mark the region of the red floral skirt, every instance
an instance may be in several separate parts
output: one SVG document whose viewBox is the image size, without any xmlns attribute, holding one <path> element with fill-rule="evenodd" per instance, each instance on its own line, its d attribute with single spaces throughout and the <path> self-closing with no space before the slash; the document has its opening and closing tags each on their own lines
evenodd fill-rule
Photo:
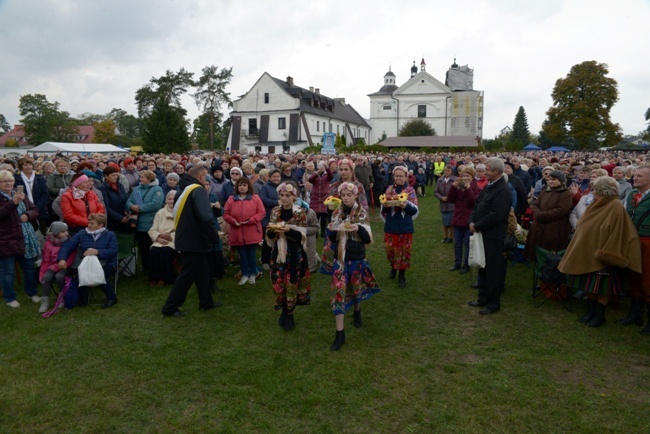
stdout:
<svg viewBox="0 0 650 434">
<path fill-rule="evenodd" d="M 400 270 L 406 270 L 410 268 L 410 262 L 413 233 L 399 234 L 385 233 L 384 240 L 387 257 L 393 269 Z"/>
</svg>

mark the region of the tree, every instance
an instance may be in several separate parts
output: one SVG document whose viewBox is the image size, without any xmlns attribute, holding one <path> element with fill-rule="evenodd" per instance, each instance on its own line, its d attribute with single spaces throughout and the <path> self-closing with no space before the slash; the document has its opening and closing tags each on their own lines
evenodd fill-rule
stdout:
<svg viewBox="0 0 650 434">
<path fill-rule="evenodd" d="M 213 149 L 215 141 L 215 123 L 217 126 L 222 116 L 221 109 L 223 104 L 227 104 L 228 108 L 233 107 L 229 95 L 225 90 L 226 86 L 230 83 L 232 76 L 232 68 L 225 68 L 221 70 L 217 67 L 213 65 L 203 68 L 201 77 L 195 84 L 197 91 L 193 95 L 197 106 L 207 118 L 208 124 L 209 138 L 208 143 L 209 149 Z"/>
<path fill-rule="evenodd" d="M 648 122 L 648 125 L 645 131 L 646 135 L 650 134 L 650 108 L 648 108 L 645 113 L 645 121 Z"/>
<path fill-rule="evenodd" d="M 190 150 L 190 142 L 185 121 L 184 114 L 180 108 L 171 106 L 165 97 L 161 96 L 155 105 L 150 115 L 145 120 L 145 128 L 143 133 L 144 149 L 147 153 L 164 153 L 168 154 L 173 152 L 182 153 Z"/>
<path fill-rule="evenodd" d="M 520 106 L 515 118 L 513 126 L 513 130 L 510 136 L 510 142 L 519 142 L 522 146 L 526 146 L 530 140 L 530 134 L 526 114 L 523 106 Z"/>
<path fill-rule="evenodd" d="M 187 92 L 187 89 L 194 86 L 193 78 L 194 74 L 181 68 L 177 73 L 167 70 L 166 75 L 158 78 L 152 77 L 149 82 L 138 90 L 135 97 L 139 117 L 144 118 L 150 115 L 154 107 L 161 98 L 167 104 L 181 109 L 184 117 L 186 112 L 181 106 L 180 101 L 180 97 Z"/>
<path fill-rule="evenodd" d="M 4 133 L 8 132 L 11 130 L 11 126 L 4 115 L 2 114 L 0 114 L 0 130 Z"/>
<path fill-rule="evenodd" d="M 59 102 L 50 103 L 44 94 L 28 94 L 20 97 L 19 108 L 20 115 L 23 117 L 20 121 L 24 126 L 25 136 L 27 137 L 30 144 L 37 145 L 47 141 L 56 141 L 63 142 L 74 141 L 76 135 L 78 135 L 78 129 L 75 120 L 71 118 L 68 112 L 64 111 L 59 111 Z"/>
<path fill-rule="evenodd" d="M 114 108 L 105 116 L 109 119 L 113 120 L 116 126 L 117 130 L 116 132 L 121 136 L 132 138 L 137 138 L 142 136 L 142 131 L 144 127 L 144 120 L 127 113 L 125 110 L 118 108 Z"/>
<path fill-rule="evenodd" d="M 105 120 L 93 123 L 93 125 L 95 132 L 94 139 L 94 143 L 114 143 L 116 136 L 116 125 L 114 121 L 110 119 Z"/>
<path fill-rule="evenodd" d="M 552 93 L 553 105 L 547 112 L 547 118 L 543 126 L 543 131 L 549 140 L 562 143 L 570 139 L 574 141 L 579 149 L 594 149 L 598 147 L 612 146 L 618 143 L 621 137 L 621 127 L 610 120 L 610 110 L 618 100 L 617 80 L 606 76 L 609 72 L 607 65 L 591 61 L 586 61 L 572 67 L 566 77 L 557 80 Z"/>
<path fill-rule="evenodd" d="M 412 119 L 403 125 L 398 132 L 398 136 L 402 137 L 413 136 L 432 136 L 436 135 L 435 129 L 427 122 L 422 119 Z"/>
</svg>

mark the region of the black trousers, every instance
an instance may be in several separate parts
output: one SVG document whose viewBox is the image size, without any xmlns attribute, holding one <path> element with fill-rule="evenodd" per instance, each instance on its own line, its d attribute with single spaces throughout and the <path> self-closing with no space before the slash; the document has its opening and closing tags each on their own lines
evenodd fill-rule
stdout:
<svg viewBox="0 0 650 434">
<path fill-rule="evenodd" d="M 174 283 L 162 310 L 162 315 L 174 315 L 185 302 L 189 290 L 192 284 L 196 284 L 199 300 L 199 308 L 211 308 L 215 305 L 211 295 L 211 284 L 210 255 L 206 253 L 181 252 L 179 257 L 180 267 L 180 272 Z"/>
<path fill-rule="evenodd" d="M 150 236 L 149 236 L 148 232 L 139 232 L 135 232 L 135 239 L 137 243 L 141 259 L 141 265 L 144 270 L 148 270 L 150 265 L 150 250 L 153 243 Z"/>
<path fill-rule="evenodd" d="M 496 310 L 500 309 L 500 297 L 505 278 L 506 268 L 506 264 L 503 257 L 504 240 L 490 239 L 483 238 L 486 260 L 486 264 L 485 268 L 479 270 L 479 280 L 482 284 L 478 292 L 478 301 L 491 310 Z"/>
</svg>

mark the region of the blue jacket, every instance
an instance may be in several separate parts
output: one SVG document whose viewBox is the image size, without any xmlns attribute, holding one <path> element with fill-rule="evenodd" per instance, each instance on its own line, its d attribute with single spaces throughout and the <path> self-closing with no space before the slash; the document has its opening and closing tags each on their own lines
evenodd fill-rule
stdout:
<svg viewBox="0 0 650 434">
<path fill-rule="evenodd" d="M 98 257 L 103 263 L 117 267 L 118 242 L 114 233 L 108 229 L 102 232 L 95 241 L 92 235 L 88 234 L 87 230 L 83 229 L 62 244 L 57 257 L 57 261 L 66 260 L 76 249 L 78 258 L 83 257 L 83 252 L 90 248 L 98 249 Z"/>
<path fill-rule="evenodd" d="M 225 207 L 225 204 L 230 196 L 232 196 L 234 192 L 234 184 L 229 180 L 225 182 L 224 181 L 221 191 L 219 195 L 219 203 L 220 201 L 222 207 Z"/>
<path fill-rule="evenodd" d="M 136 231 L 141 232 L 148 232 L 152 225 L 156 214 L 162 207 L 164 200 L 162 188 L 153 183 L 145 185 L 141 184 L 135 187 L 126 203 L 125 209 L 130 212 L 130 207 L 136 203 L 134 197 L 138 195 L 142 198 Z"/>
<path fill-rule="evenodd" d="M 265 208 L 266 214 L 264 218 L 261 223 L 262 227 L 266 228 L 268 225 L 271 213 L 274 207 L 279 206 L 279 196 L 277 190 L 278 185 L 273 183 L 269 179 L 269 181 L 260 187 L 259 196 Z"/>
<path fill-rule="evenodd" d="M 124 224 L 121 222 L 125 214 L 125 205 L 127 201 L 127 195 L 123 185 L 117 181 L 118 190 L 116 191 L 105 181 L 97 188 L 102 194 L 107 215 L 107 228 L 112 231 L 124 229 Z"/>
<path fill-rule="evenodd" d="M 413 218 L 417 215 L 419 211 L 417 206 L 410 202 L 409 201 L 404 209 L 397 207 L 381 207 L 381 215 L 385 222 L 384 225 L 384 233 L 399 234 L 414 233 L 414 227 Z M 398 187 L 394 189 L 397 194 L 399 194 L 404 190 Z"/>
</svg>

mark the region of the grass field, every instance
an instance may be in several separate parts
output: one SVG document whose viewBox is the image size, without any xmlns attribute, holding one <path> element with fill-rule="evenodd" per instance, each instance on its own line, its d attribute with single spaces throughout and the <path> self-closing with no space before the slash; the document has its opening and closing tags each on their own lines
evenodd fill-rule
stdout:
<svg viewBox="0 0 650 434">
<path fill-rule="evenodd" d="M 607 310 L 607 322 L 602 328 L 587 328 L 576 321 L 583 308 L 577 301 L 571 314 L 554 301 L 534 309 L 530 293 L 531 270 L 520 264 L 508 269 L 508 277 L 500 313 L 483 317 L 465 303 L 475 297 L 471 276 L 448 272 L 453 262 L 453 245 L 442 244 L 437 200 L 422 197 L 414 244 L 413 267 L 407 274 L 407 288 L 401 289 L 388 276 L 389 268 L 382 249 L 383 230 L 376 213 L 372 215 L 375 243 L 369 250 L 368 257 L 383 291 L 363 305 L 364 327 L 358 331 L 346 317 L 347 344 L 338 352 L 329 351 L 334 335 L 334 320 L 329 307 L 329 281 L 321 274 L 312 278 L 312 305 L 296 309 L 296 329 L 288 334 L 278 327 L 267 273 L 255 286 L 238 287 L 234 281 L 235 267 L 228 269 L 229 276 L 220 282 L 222 308 L 200 313 L 195 289 L 190 290 L 184 318 L 163 318 L 159 312 L 169 288 L 149 288 L 143 275 L 120 281 L 117 306 L 104 311 L 96 307 L 76 308 L 43 320 L 34 305 L 19 291 L 20 310 L 0 306 L 0 367 L 0 432 L 89 432 L 106 433 L 223 432 L 506 433 L 646 433 L 650 431 L 650 339 L 638 335 L 639 328 L 616 326 L 613 321 L 626 315 L 629 300 L 622 300 L 619 310 Z"/>
</svg>

